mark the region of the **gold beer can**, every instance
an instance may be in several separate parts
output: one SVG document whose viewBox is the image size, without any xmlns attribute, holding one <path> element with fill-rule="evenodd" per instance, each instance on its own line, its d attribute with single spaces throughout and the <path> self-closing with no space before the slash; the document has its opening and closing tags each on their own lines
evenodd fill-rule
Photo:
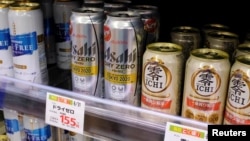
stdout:
<svg viewBox="0 0 250 141">
<path fill-rule="evenodd" d="M 236 58 L 241 55 L 245 55 L 250 54 L 250 43 L 241 43 L 243 44 L 239 44 L 236 49 L 235 52 L 235 58 Z"/>
<path fill-rule="evenodd" d="M 174 115 L 178 115 L 180 112 L 181 102 L 180 104 L 181 90 L 182 71 L 183 65 L 183 60 L 182 47 L 176 44 L 172 43 L 156 42 L 158 43 L 152 43 L 148 45 L 145 52 L 143 56 L 142 81 L 141 107 L 152 110 L 170 114 Z"/>
<path fill-rule="evenodd" d="M 227 91 L 229 75 L 231 66 L 229 60 L 229 55 L 224 51 L 216 49 L 202 48 L 200 49 L 196 49 L 191 52 L 191 54 L 186 63 L 184 83 L 183 97 L 182 108 L 182 114 L 181 112 L 182 117 L 190 118 L 196 120 L 203 122 L 214 124 L 221 124 L 223 119 L 223 113 Z"/>
<path fill-rule="evenodd" d="M 236 60 L 234 64 L 233 64 L 231 69 L 229 82 L 228 89 L 228 93 L 226 101 L 225 112 L 223 124 L 250 124 L 250 55 L 241 55 L 236 58 Z"/>
</svg>

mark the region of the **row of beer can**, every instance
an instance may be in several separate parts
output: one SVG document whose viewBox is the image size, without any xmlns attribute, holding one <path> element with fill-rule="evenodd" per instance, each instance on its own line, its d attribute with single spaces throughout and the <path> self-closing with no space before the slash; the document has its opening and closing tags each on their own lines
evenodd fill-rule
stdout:
<svg viewBox="0 0 250 141">
<path fill-rule="evenodd" d="M 161 42 L 148 45 L 143 57 L 142 78 L 142 84 L 141 107 L 174 115 L 181 115 L 182 117 L 189 118 L 211 124 L 249 124 L 249 114 L 250 92 L 249 83 L 250 59 L 249 48 L 248 48 L 247 52 L 245 47 L 250 45 L 250 44 L 246 43 L 239 45 L 239 49 L 244 48 L 243 51 L 234 58 L 235 60 L 231 66 L 229 54 L 225 51 L 219 49 L 205 48 L 200 48 L 192 50 L 186 62 L 183 61 L 182 47 L 174 43 L 159 43 Z"/>
</svg>

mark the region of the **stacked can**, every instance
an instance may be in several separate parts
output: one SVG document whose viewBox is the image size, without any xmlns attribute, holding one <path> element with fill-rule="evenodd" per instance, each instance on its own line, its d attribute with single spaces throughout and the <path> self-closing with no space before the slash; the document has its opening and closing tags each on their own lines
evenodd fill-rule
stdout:
<svg viewBox="0 0 250 141">
<path fill-rule="evenodd" d="M 176 26 L 178 27 L 173 27 L 171 31 L 171 42 L 175 43 L 182 46 L 183 48 L 183 53 L 185 61 L 187 60 L 189 56 L 191 51 L 194 49 L 200 48 L 201 44 L 201 41 L 200 30 L 194 27 L 188 26 Z"/>
<path fill-rule="evenodd" d="M 57 61 L 57 65 L 59 69 L 67 70 L 71 70 L 71 59 L 72 57 L 71 52 L 71 48 L 70 29 L 70 22 L 71 10 L 79 7 L 78 1 L 74 0 L 55 0 L 53 4 L 53 15 L 56 29 L 55 27 L 55 29 L 56 35 L 55 33 L 56 39 L 56 45 Z"/>
<path fill-rule="evenodd" d="M 196 49 L 192 51 L 190 56 L 186 63 L 185 74 L 184 88 L 183 93 L 182 116 L 188 118 L 212 124 L 222 124 L 223 117 L 224 105 L 227 93 L 228 81 L 230 69 L 229 54 L 221 50 L 215 49 L 202 48 L 200 49 Z"/>
<path fill-rule="evenodd" d="M 9 5 L 15 2 L 13 1 L 0 1 L 0 17 L 1 21 L 0 26 L 0 75 L 4 75 L 6 76 L 13 77 L 14 76 L 13 63 L 12 51 L 10 37 L 9 29 L 8 18 Z"/>
<path fill-rule="evenodd" d="M 27 2 L 21 3 L 15 3 L 11 5 L 8 14 L 8 19 L 10 30 L 11 42 L 13 53 L 14 75 L 15 78 L 23 80 L 47 85 L 48 83 L 48 74 L 46 58 L 45 50 L 44 37 L 43 19 L 42 12 L 38 3 Z M 21 87 L 23 88 L 28 86 L 24 85 L 20 84 L 15 84 Z"/>
<path fill-rule="evenodd" d="M 47 62 L 48 66 L 56 64 L 56 55 L 55 38 L 54 26 L 53 9 L 53 0 L 42 0 L 41 3 L 41 8 L 43 12 L 44 30 L 44 32 L 45 47 Z"/>
<path fill-rule="evenodd" d="M 220 31 L 230 31 L 230 27 L 226 25 L 222 24 L 212 23 L 210 24 L 206 24 L 203 26 L 201 32 L 202 30 L 202 45 L 203 47 L 207 47 L 207 35 L 209 32 Z"/>
<path fill-rule="evenodd" d="M 235 51 L 239 43 L 239 38 L 237 34 L 231 32 L 225 31 L 215 31 L 213 32 L 209 32 L 207 35 L 207 43 L 206 47 L 215 49 L 219 49 L 224 51 L 228 53 L 229 55 L 229 59 L 231 63 L 231 65 L 234 61 L 234 59 Z"/>
<path fill-rule="evenodd" d="M 104 66 L 105 94 L 105 98 L 110 99 L 132 105 L 139 106 L 139 99 L 141 88 L 141 75 L 142 53 L 144 34 L 143 24 L 141 21 L 140 17 L 137 13 L 128 11 L 121 11 L 119 12 L 112 12 L 106 16 L 107 18 L 104 24 Z"/>
<path fill-rule="evenodd" d="M 133 5 L 128 8 L 128 11 L 134 11 L 139 13 L 143 22 L 144 26 L 145 34 L 145 46 L 151 43 L 157 42 L 159 38 L 160 21 L 159 10 L 158 12 L 158 7 L 151 5 Z"/>
<path fill-rule="evenodd" d="M 236 58 L 241 55 L 245 55 L 250 54 L 250 43 L 244 42 L 246 43 L 239 44 L 236 48 L 234 58 Z"/>
<path fill-rule="evenodd" d="M 238 124 L 236 125 L 243 124 L 250 124 L 249 114 L 250 110 L 250 60 L 250 56 L 249 54 L 247 55 L 241 55 L 237 57 L 236 58 L 235 62 L 232 66 L 231 69 L 229 82 L 228 89 L 228 93 L 226 102 L 224 120 L 224 124 Z"/>
<path fill-rule="evenodd" d="M 104 7 L 104 1 L 102 0 L 84 0 L 82 7 L 89 7 L 102 8 Z"/>
<path fill-rule="evenodd" d="M 141 107 L 169 114 L 175 115 L 179 115 L 181 104 L 181 85 L 183 64 L 184 62 L 183 60 L 182 47 L 176 44 L 172 43 L 162 43 L 156 42 L 158 43 L 153 43 L 148 45 L 146 51 L 143 56 L 142 84 Z"/>
<path fill-rule="evenodd" d="M 104 14 L 103 9 L 97 8 L 84 7 L 84 8 L 73 9 L 70 22 L 71 24 L 71 30 L 72 52 L 72 85 L 73 91 L 79 92 L 79 93 L 91 95 L 99 97 L 103 97 L 104 85 L 104 78 L 103 70 L 104 72 L 103 63 L 103 38 L 103 34 Z"/>
<path fill-rule="evenodd" d="M 103 9 L 104 7 L 104 12 L 106 15 L 111 12 L 120 11 L 127 11 L 127 9 L 126 5 L 121 3 L 116 3 L 106 2 L 105 1 L 104 5 Z"/>
</svg>

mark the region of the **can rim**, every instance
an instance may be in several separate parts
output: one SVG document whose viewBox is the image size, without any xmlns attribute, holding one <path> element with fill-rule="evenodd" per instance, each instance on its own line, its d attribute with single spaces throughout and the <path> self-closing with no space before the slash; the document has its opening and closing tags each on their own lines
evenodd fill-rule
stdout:
<svg viewBox="0 0 250 141">
<path fill-rule="evenodd" d="M 170 53 L 177 52 L 181 52 L 182 54 L 182 48 L 183 50 L 182 46 L 179 45 L 174 43 L 166 42 L 155 42 L 157 43 L 152 43 L 148 45 L 147 45 L 146 49 L 152 51 L 164 53 L 172 52 Z"/>
<path fill-rule="evenodd" d="M 90 15 L 90 14 L 97 15 L 105 13 L 103 12 L 105 11 L 101 8 L 93 7 L 82 7 L 80 8 L 75 8 L 70 11 L 73 13 L 85 14 Z"/>
<path fill-rule="evenodd" d="M 199 49 L 195 49 L 190 52 L 190 56 L 191 56 L 201 59 L 206 59 L 218 61 L 217 60 L 229 59 L 229 55 L 228 53 L 224 51 L 219 49 L 207 48 L 197 48 Z M 216 57 L 218 58 L 215 58 Z"/>
<path fill-rule="evenodd" d="M 203 29 L 215 29 L 213 28 L 220 29 L 230 29 L 230 27 L 226 25 L 218 23 L 212 23 L 210 24 L 205 24 L 203 27 Z"/>
<path fill-rule="evenodd" d="M 0 8 L 4 8 L 8 7 L 12 4 L 16 2 L 13 0 L 1 0 L 0 3 Z"/>
<path fill-rule="evenodd" d="M 172 32 L 173 32 L 176 33 L 174 32 L 181 33 L 200 33 L 200 30 L 198 28 L 191 26 L 175 26 L 177 27 L 173 27 L 171 31 Z"/>
<path fill-rule="evenodd" d="M 109 17 L 113 18 L 117 19 L 115 18 L 122 19 L 132 19 L 130 18 L 135 19 L 140 19 L 140 17 L 138 13 L 134 11 L 117 11 L 115 12 L 111 12 L 106 15 Z"/>
<path fill-rule="evenodd" d="M 10 9 L 13 10 L 25 10 L 25 11 L 38 9 L 40 6 L 40 4 L 36 2 L 20 2 L 18 3 L 14 3 L 9 6 Z"/>
<path fill-rule="evenodd" d="M 208 38 L 225 39 L 237 39 L 240 37 L 235 33 L 227 31 L 212 31 L 208 33 L 207 32 Z"/>
<path fill-rule="evenodd" d="M 240 63 L 245 65 L 250 66 L 250 54 L 245 54 L 247 55 L 240 55 L 236 57 L 236 61 L 238 61 Z"/>
</svg>

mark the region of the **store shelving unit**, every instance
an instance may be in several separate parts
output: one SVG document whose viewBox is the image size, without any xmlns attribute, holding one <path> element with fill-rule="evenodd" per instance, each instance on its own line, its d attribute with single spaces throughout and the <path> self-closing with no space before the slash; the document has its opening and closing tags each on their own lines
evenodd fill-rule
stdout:
<svg viewBox="0 0 250 141">
<path fill-rule="evenodd" d="M 72 91 L 54 86 L 48 86 L 42 85 L 3 76 L 0 76 L 0 100 L 1 108 L 6 108 L 13 109 L 21 113 L 32 115 L 45 120 L 46 100 L 46 94 L 49 92 L 70 98 L 77 99 L 85 102 L 85 110 L 84 133 L 91 136 L 106 139 L 118 140 L 141 141 L 146 140 L 163 141 L 164 139 L 165 129 L 167 122 L 172 122 L 190 126 L 191 127 L 195 127 L 200 129 L 207 130 L 207 124 L 184 118 L 180 117 L 147 110 L 142 108 L 115 102 L 110 100 L 98 98 L 93 96 L 83 95 L 73 92 Z M 29 89 L 15 86 L 15 84 L 21 84 L 29 87 Z"/>
</svg>

